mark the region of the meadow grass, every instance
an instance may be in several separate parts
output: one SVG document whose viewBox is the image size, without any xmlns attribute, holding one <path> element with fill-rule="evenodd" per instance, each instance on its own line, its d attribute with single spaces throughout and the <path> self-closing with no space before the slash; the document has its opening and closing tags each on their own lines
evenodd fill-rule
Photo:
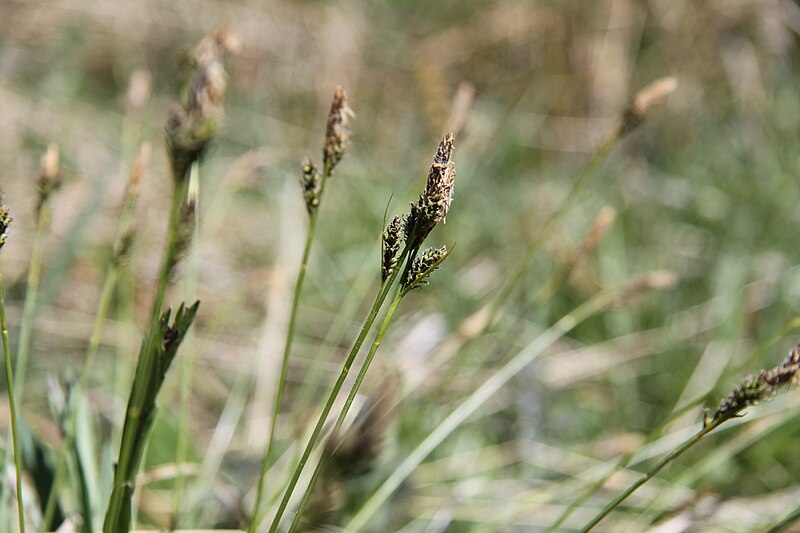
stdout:
<svg viewBox="0 0 800 533">
<path fill-rule="evenodd" d="M 0 154 L 10 177 L 1 184 L 16 220 L 0 256 L 6 292 L 0 301 L 9 410 L 0 529 L 67 530 L 204 527 L 220 530 L 479 531 L 639 530 L 688 521 L 693 527 L 779 531 L 796 522 L 795 394 L 775 394 L 795 382 L 797 351 L 775 367 L 776 354 L 792 345 L 797 331 L 795 216 L 797 51 L 783 11 L 718 5 L 681 7 L 704 31 L 677 24 L 673 9 L 601 1 L 589 7 L 465 3 L 418 8 L 410 4 L 260 6 L 253 2 L 192 7 L 206 19 L 234 28 L 212 32 L 180 4 L 138 16 L 127 1 L 107 12 L 80 1 L 34 13 L 23 5 L 1 24 L 16 55 L 2 52 L 11 74 L 2 94 L 10 109 Z M 160 147 L 166 139 L 166 157 L 133 156 L 143 141 Z M 302 156 L 321 144 L 321 165 Z M 192 54 L 177 52 L 207 34 Z M 425 155 L 439 142 L 433 165 Z"/>
</svg>

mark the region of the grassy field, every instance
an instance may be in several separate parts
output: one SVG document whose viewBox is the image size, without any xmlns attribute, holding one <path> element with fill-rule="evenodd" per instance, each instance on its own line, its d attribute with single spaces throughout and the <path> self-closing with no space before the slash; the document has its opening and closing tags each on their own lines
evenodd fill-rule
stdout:
<svg viewBox="0 0 800 533">
<path fill-rule="evenodd" d="M 313 452 L 279 530 L 287 529 L 320 454 L 326 459 L 297 530 L 430 531 L 578 531 L 645 472 L 660 470 L 596 526 L 602 531 L 765 531 L 798 510 L 800 397 L 794 389 L 795 360 L 770 374 L 800 340 L 800 187 L 800 7 L 788 0 L 685 2 L 671 0 L 340 2 L 8 0 L 0 6 L 0 188 L 13 220 L 0 255 L 24 471 L 22 487 L 28 529 L 85 530 L 87 511 L 97 531 L 106 515 L 141 338 L 151 338 L 174 185 L 164 135 L 168 113 L 192 79 L 196 44 L 217 28 L 228 27 L 239 43 L 229 42 L 224 120 L 191 179 L 198 184 L 195 233 L 171 275 L 164 308 L 201 300 L 198 313 L 164 379 L 133 496 L 135 528 L 251 528 L 266 443 L 273 442 L 256 529 L 265 531 L 381 283 L 381 235 L 388 220 L 418 200 L 442 135 L 454 130 L 455 193 L 450 211 L 425 242 L 452 250 L 426 285 L 404 294 L 343 428 Z M 325 185 L 299 303 L 278 418 L 272 416 L 299 269 L 310 222 L 300 182 L 306 155 L 321 165 L 331 98 L 337 85 L 345 88 L 353 112 L 344 156 Z M 141 175 L 131 248 L 117 264 L 114 243 L 128 182 L 138 156 Z M 11 433 L 4 441 L 0 532 L 18 528 Z M 41 218 L 41 157 L 52 143 L 58 145 L 60 188 L 50 195 Z M 678 81 L 673 92 L 638 115 L 643 87 L 667 76 Z M 380 313 L 322 433 L 324 442 L 383 317 Z M 659 461 L 700 431 L 701 439 L 661 470 Z M 0 428 L 10 426 L 6 380 L 1 380 Z M 46 498 L 59 461 L 64 462 L 48 517 Z M 84 382 L 80 373 L 93 344 L 97 348 Z M 118 265 L 110 292 L 102 292 L 111 265 Z M 108 309 L 91 342 L 103 295 Z M 758 378 L 747 387 L 733 388 L 751 373 Z M 734 391 L 728 412 L 714 411 Z"/>
</svg>

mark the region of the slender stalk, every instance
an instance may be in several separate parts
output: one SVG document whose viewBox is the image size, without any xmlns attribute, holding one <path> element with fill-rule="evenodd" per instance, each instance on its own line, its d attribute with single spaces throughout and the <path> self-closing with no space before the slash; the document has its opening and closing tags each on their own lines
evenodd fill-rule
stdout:
<svg viewBox="0 0 800 533">
<path fill-rule="evenodd" d="M 395 297 L 386 313 L 368 353 L 364 361 L 332 431 L 333 436 L 337 434 L 342 427 L 351 406 L 376 353 L 384 337 L 397 308 L 405 293 L 398 287 Z M 316 483 L 322 471 L 325 459 L 324 454 L 318 462 L 314 472 L 290 527 L 289 533 L 295 532 L 300 523 L 303 512 L 314 489 Z"/>
<path fill-rule="evenodd" d="M 610 502 L 591 520 L 580 530 L 583 533 L 590 531 L 604 518 L 615 509 L 640 487 L 654 477 L 666 466 L 700 441 L 708 434 L 719 426 L 721 422 L 709 424 L 693 436 L 677 447 L 654 466 L 640 477 L 626 489 Z"/>
<path fill-rule="evenodd" d="M 313 449 L 317 442 L 321 431 L 357 355 L 368 333 L 372 326 L 383 303 L 400 271 L 400 268 L 394 270 L 387 280 L 383 283 L 379 292 L 355 342 L 342 367 L 340 374 L 331 391 L 295 470 L 286 489 L 269 529 L 270 533 L 276 532 L 282 516 L 288 504 L 294 489 Z M 409 251 L 406 247 L 402 253 L 397 263 L 401 265 L 408 255 L 410 262 L 417 250 L 414 250 L 409 256 Z"/>
<path fill-rule="evenodd" d="M 252 520 L 248 529 L 249 533 L 255 533 L 257 525 L 260 521 L 260 511 L 264 493 L 265 478 L 270 464 L 275 438 L 275 434 L 288 372 L 288 365 L 295 332 L 301 294 L 306 275 L 308 262 L 315 234 L 320 206 L 318 205 L 311 213 L 300 267 L 294 288 L 288 328 L 281 363 L 281 368 L 274 401 L 269 433 L 258 480 L 256 500 Z M 330 164 L 326 164 L 320 182 L 319 199 L 323 196 L 327 181 L 330 176 L 331 168 Z"/>
<path fill-rule="evenodd" d="M 33 324 L 40 283 L 43 257 L 43 244 L 50 217 L 50 200 L 43 200 L 39 208 L 32 252 L 26 283 L 26 289 L 22 315 L 19 332 L 19 342 L 15 361 L 16 375 L 16 400 L 21 403 L 23 396 L 28 358 L 30 353 Z M 4 467 L 9 466 L 10 458 L 6 455 L 4 461 Z M 12 431 L 8 431 L 8 439 L 13 438 Z M 2 489 L 3 498 L 5 502 L 6 491 Z"/>
<path fill-rule="evenodd" d="M 176 529 L 183 518 L 182 514 L 183 496 L 185 489 L 185 474 L 182 467 L 186 462 L 188 451 L 189 411 L 193 377 L 194 349 L 194 337 L 193 330 L 189 330 L 186 341 L 187 345 L 181 366 L 179 427 L 176 446 L 176 464 L 178 468 L 174 483 L 172 511 L 173 510 L 172 528 Z M 197 203 L 194 222 L 196 230 L 193 235 L 193 241 L 187 274 L 185 278 L 186 300 L 191 301 L 196 300 L 199 256 L 197 246 L 199 226 L 199 196 L 200 164 L 197 160 L 191 167 L 189 181 L 189 188 Z"/>
<path fill-rule="evenodd" d="M 165 252 L 154 298 L 146 339 L 138 362 L 133 385 L 131 390 L 122 433 L 119 455 L 115 470 L 114 483 L 104 525 L 104 533 L 116 533 L 116 526 L 123 514 L 130 511 L 130 494 L 132 494 L 139 463 L 142 458 L 146 427 L 142 427 L 144 413 L 142 409 L 145 400 L 151 393 L 149 379 L 154 364 L 155 350 L 151 349 L 152 343 L 162 341 L 154 338 L 159 328 L 159 320 L 171 273 L 177 261 L 181 211 L 186 198 L 189 180 L 187 176 L 176 181 L 168 227 Z M 139 379 L 146 380 L 140 383 Z"/>
<path fill-rule="evenodd" d="M 17 507 L 20 533 L 25 533 L 25 527 L 22 488 L 22 462 L 21 451 L 19 445 L 17 415 L 12 363 L 8 337 L 8 326 L 5 312 L 3 282 L 2 274 L 0 272 L 0 331 L 2 335 L 2 344 L 5 362 L 11 422 L 11 431 L 13 442 L 13 451 L 15 466 Z"/>
<path fill-rule="evenodd" d="M 17 376 L 16 390 L 18 401 L 22 402 L 28 360 L 30 352 L 33 326 L 40 282 L 43 259 L 43 245 L 50 219 L 51 209 L 49 201 L 45 201 L 41 206 L 37 221 L 32 254 L 27 279 L 26 290 L 20 327 L 19 340 L 15 367 Z"/>
</svg>

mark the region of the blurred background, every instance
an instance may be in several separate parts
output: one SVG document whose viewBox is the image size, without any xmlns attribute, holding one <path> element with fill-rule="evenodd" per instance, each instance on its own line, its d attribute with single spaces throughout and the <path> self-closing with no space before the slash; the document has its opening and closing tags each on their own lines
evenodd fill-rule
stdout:
<svg viewBox="0 0 800 533">
<path fill-rule="evenodd" d="M 678 283 L 666 290 L 638 295 L 580 324 L 500 390 L 433 452 L 371 521 L 369 531 L 534 531 L 545 528 L 626 452 L 641 452 L 563 522 L 566 532 L 583 524 L 647 464 L 693 432 L 703 413 L 697 406 L 664 426 L 673 411 L 705 392 L 711 409 L 744 374 L 776 365 L 799 338 L 793 322 L 800 312 L 799 176 L 800 166 L 800 5 L 788 0 L 408 1 L 338 2 L 6 0 L 0 6 L 0 185 L 15 222 L 1 258 L 14 345 L 34 235 L 38 161 L 49 142 L 59 144 L 65 183 L 53 201 L 23 414 L 44 443 L 56 449 L 62 439 L 50 413 L 56 378 L 73 379 L 84 357 L 127 177 L 141 142 L 153 147 L 137 210 L 135 254 L 124 271 L 88 393 L 99 452 L 98 480 L 108 472 L 160 260 L 171 188 L 161 129 L 185 82 L 195 44 L 214 28 L 229 27 L 242 41 L 239 53 L 229 58 L 225 125 L 201 169 L 201 224 L 197 243 L 167 301 L 174 304 L 196 292 L 202 303 L 193 338 L 184 346 L 164 392 L 141 486 L 139 523 L 144 527 L 170 524 L 174 472 L 185 472 L 190 487 L 183 509 L 185 526 L 240 527 L 252 506 L 253 486 L 269 425 L 272 397 L 307 219 L 298 179 L 303 156 L 320 157 L 328 108 L 335 86 L 345 86 L 354 112 L 351 146 L 326 191 L 302 305 L 278 445 L 289 460 L 358 331 L 379 282 L 379 252 L 384 213 L 401 213 L 419 193 L 438 140 L 447 128 L 456 128 L 457 193 L 449 217 L 431 236 L 435 244 L 458 244 L 429 285 L 406 298 L 369 375 L 359 406 L 378 405 L 381 416 L 365 417 L 373 444 L 358 472 L 329 480 L 307 528 L 341 527 L 394 468 L 466 397 L 564 314 L 602 290 L 654 269 L 674 272 Z M 800 492 L 799 400 L 793 391 L 753 410 L 688 453 L 601 525 L 609 531 L 753 531 L 793 508 Z M 664 75 L 678 78 L 678 89 L 614 148 L 570 210 L 560 217 L 505 306 L 502 320 L 481 337 L 461 344 L 471 317 L 495 298 L 638 89 Z M 540 295 L 562 269 L 607 207 L 617 213 L 607 232 L 545 300 Z M 175 465 L 181 375 L 192 372 L 188 465 Z M 442 344 L 465 345 L 441 359 Z"/>
</svg>

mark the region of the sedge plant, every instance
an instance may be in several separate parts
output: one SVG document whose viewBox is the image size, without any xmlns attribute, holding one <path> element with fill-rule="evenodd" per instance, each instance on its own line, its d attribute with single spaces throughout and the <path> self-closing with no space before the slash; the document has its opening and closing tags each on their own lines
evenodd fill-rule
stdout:
<svg viewBox="0 0 800 533">
<path fill-rule="evenodd" d="M 340 426 L 376 352 L 401 299 L 410 291 L 424 284 L 430 274 L 447 256 L 447 248 L 431 248 L 421 251 L 422 245 L 436 225 L 445 220 L 452 202 L 456 171 L 452 158 L 454 137 L 448 133 L 439 145 L 429 172 L 425 189 L 406 215 L 398 215 L 390 221 L 382 240 L 382 282 L 372 307 L 354 344 L 344 362 L 338 377 L 332 388 L 288 484 L 269 529 L 270 533 L 277 531 L 280 525 L 282 516 L 289 504 L 294 490 L 313 450 L 319 441 L 324 425 L 370 329 L 374 323 L 383 304 L 399 276 L 400 279 L 393 300 L 380 327 L 367 359 L 363 365 L 340 414 L 337 426 Z M 305 492 L 306 499 L 313 489 L 310 485 Z M 299 518 L 295 515 L 295 528 Z"/>
<path fill-rule="evenodd" d="M 278 418 L 280 411 L 287 377 L 288 367 L 295 331 L 301 295 L 317 225 L 319 210 L 328 179 L 332 176 L 337 165 L 344 156 L 349 138 L 348 123 L 354 114 L 348 105 L 346 91 L 340 86 L 335 90 L 327 120 L 325 140 L 323 150 L 323 167 L 321 173 L 310 157 L 303 163 L 301 183 L 306 207 L 309 217 L 309 223 L 300 266 L 294 287 L 288 326 L 274 400 L 268 436 L 257 484 L 255 505 L 249 531 L 254 533 L 260 518 L 266 476 L 271 460 Z"/>
<path fill-rule="evenodd" d="M 153 300 L 147 332 L 141 346 L 125 416 L 118 459 L 115 468 L 112 492 L 103 527 L 104 533 L 125 533 L 130 529 L 135 482 L 156 412 L 156 400 L 165 380 L 166 374 L 197 312 L 199 301 L 189 306 L 182 303 L 174 315 L 170 309 L 162 309 L 175 268 L 190 244 L 194 228 L 196 204 L 195 198 L 189 194 L 189 175 L 192 165 L 202 158 L 215 134 L 223 114 L 223 103 L 227 80 L 222 59 L 227 51 L 235 47 L 236 37 L 228 30 L 218 30 L 202 41 L 195 52 L 192 76 L 181 106 L 174 107 L 170 112 L 166 128 L 166 138 L 173 179 L 173 194 L 164 254 Z"/>
</svg>

